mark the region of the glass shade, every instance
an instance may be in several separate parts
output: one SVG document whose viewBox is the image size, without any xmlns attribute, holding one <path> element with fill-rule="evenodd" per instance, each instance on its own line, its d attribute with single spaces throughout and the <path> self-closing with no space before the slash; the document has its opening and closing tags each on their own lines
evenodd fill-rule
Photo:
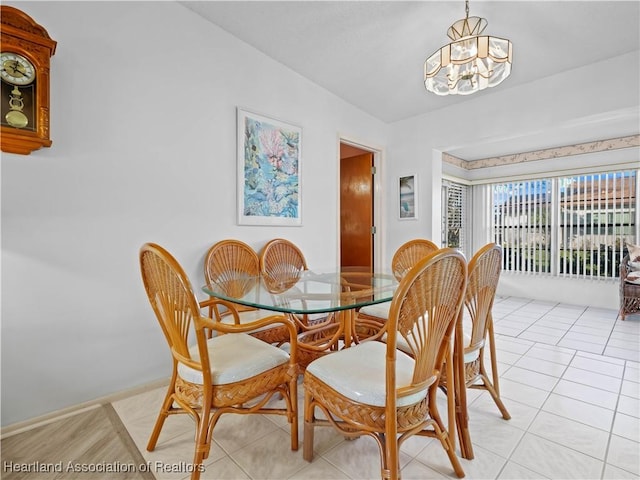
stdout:
<svg viewBox="0 0 640 480">
<path fill-rule="evenodd" d="M 509 40 L 491 36 L 468 36 L 459 39 L 443 47 L 437 51 L 426 60 L 424 67 L 425 86 L 427 90 L 442 96 L 455 94 L 462 95 L 467 95 L 499 84 L 510 75 L 512 59 L 512 45 Z"/>
</svg>

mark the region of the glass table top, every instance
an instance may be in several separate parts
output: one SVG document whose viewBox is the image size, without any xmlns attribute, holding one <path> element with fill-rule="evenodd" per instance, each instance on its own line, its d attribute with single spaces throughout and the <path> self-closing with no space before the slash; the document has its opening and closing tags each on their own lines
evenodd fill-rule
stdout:
<svg viewBox="0 0 640 480">
<path fill-rule="evenodd" d="M 203 291 L 213 297 L 246 306 L 286 313 L 305 314 L 335 312 L 390 301 L 398 285 L 394 275 L 382 273 L 375 273 L 354 267 L 350 267 L 334 272 L 301 271 L 298 275 L 284 276 L 277 279 L 266 276 L 236 276 L 232 278 L 225 278 L 203 287 Z"/>
</svg>

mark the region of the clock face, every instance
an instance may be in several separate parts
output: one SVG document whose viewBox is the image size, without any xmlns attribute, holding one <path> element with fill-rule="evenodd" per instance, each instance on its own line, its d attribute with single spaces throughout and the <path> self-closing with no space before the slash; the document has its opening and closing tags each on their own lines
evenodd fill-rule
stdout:
<svg viewBox="0 0 640 480">
<path fill-rule="evenodd" d="M 36 74 L 35 68 L 29 60 L 20 54 L 9 52 L 2 52 L 0 55 L 0 76 L 6 81 L 14 85 L 22 86 L 31 84 L 34 81 Z"/>
</svg>

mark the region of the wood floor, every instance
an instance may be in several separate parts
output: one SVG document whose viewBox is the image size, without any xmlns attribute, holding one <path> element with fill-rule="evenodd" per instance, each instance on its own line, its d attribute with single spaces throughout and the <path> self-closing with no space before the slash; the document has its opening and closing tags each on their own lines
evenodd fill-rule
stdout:
<svg viewBox="0 0 640 480">
<path fill-rule="evenodd" d="M 34 479 L 41 480 L 66 479 L 97 479 L 130 480 L 155 479 L 154 475 L 146 470 L 146 463 L 112 406 L 108 404 L 20 433 L 4 438 L 1 442 L 2 480 Z"/>
</svg>

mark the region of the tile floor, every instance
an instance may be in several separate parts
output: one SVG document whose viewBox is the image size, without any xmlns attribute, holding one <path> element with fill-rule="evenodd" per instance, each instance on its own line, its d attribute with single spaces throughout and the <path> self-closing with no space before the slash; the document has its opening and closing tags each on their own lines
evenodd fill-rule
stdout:
<svg viewBox="0 0 640 480">
<path fill-rule="evenodd" d="M 487 393 L 474 390 L 469 391 L 470 430 L 476 458 L 461 461 L 468 479 L 638 479 L 640 475 L 640 315 L 629 316 L 623 323 L 615 310 L 590 308 L 508 297 L 495 299 L 494 313 L 502 398 L 513 419 L 504 421 Z M 316 429 L 313 463 L 302 459 L 302 449 L 290 452 L 288 425 L 282 417 L 226 415 L 222 417 L 215 430 L 215 443 L 207 460 L 202 479 L 379 479 L 379 456 L 376 444 L 368 436 L 349 442 L 329 428 Z M 193 423 L 186 417 L 170 417 L 165 424 L 155 451 L 147 452 L 145 447 L 164 394 L 163 388 L 115 402 L 113 406 L 142 454 L 152 465 L 157 479 L 181 479 L 189 476 L 168 471 L 181 462 L 190 463 L 193 455 Z M 457 478 L 438 442 L 427 438 L 413 438 L 405 443 L 401 455 L 403 479 Z M 443 395 L 440 413 L 446 413 Z M 300 420 L 300 438 L 302 442 L 302 424 Z"/>
</svg>

